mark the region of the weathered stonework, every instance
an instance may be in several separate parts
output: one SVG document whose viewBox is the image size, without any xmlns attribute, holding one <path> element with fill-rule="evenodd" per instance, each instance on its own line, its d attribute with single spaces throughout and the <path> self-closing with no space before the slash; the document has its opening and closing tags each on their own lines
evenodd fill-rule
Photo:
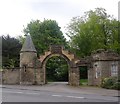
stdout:
<svg viewBox="0 0 120 104">
<path fill-rule="evenodd" d="M 114 65 L 118 68 L 118 72 L 119 72 L 120 68 L 120 63 L 119 65 L 120 61 L 120 55 L 119 55 L 116 53 L 112 51 L 111 51 L 99 50 L 101 51 L 97 51 L 97 52 L 92 54 L 91 56 L 92 58 L 91 57 L 91 62 L 92 68 L 89 69 L 88 78 L 89 85 L 98 85 L 98 86 L 100 85 L 103 78 L 106 78 L 112 76 L 112 72 L 111 71 L 112 65 Z M 116 75 L 118 76 L 120 74 Z"/>
<path fill-rule="evenodd" d="M 7 70 L 9 69 L 4 69 L 4 71 L 2 71 L 2 83 L 5 84 L 19 84 L 20 81 L 19 76 L 19 70 L 18 69 L 14 69 L 14 70 L 11 69 Z"/>
<path fill-rule="evenodd" d="M 36 76 L 35 72 L 36 74 L 35 70 L 37 69 L 35 69 L 37 65 L 36 64 L 37 60 L 37 56 L 35 48 L 32 41 L 31 37 L 28 35 L 26 38 L 26 40 L 21 50 L 20 55 L 20 84 L 26 84 L 24 85 L 29 84 L 35 84 L 36 82 L 36 77 L 35 74 Z"/>
<path fill-rule="evenodd" d="M 58 45 L 52 45 L 48 51 L 47 50 L 43 56 L 42 54 L 38 60 L 37 57 L 37 56 L 35 48 L 32 42 L 32 40 L 30 36 L 28 36 L 27 35 L 26 40 L 21 50 L 20 55 L 20 84 L 26 84 L 24 85 L 31 84 L 38 84 L 42 85 L 47 83 L 46 76 L 46 67 L 45 69 L 47 61 L 47 60 L 52 57 L 57 56 L 63 57 L 67 62 L 69 67 L 68 69 L 69 75 L 69 79 L 68 84 L 71 85 L 75 86 L 79 86 L 79 71 L 78 67 L 76 63 L 79 61 L 75 56 L 75 55 L 71 53 L 68 51 L 64 50 L 62 46 Z"/>
<path fill-rule="evenodd" d="M 45 54 L 39 56 L 41 57 L 37 58 L 37 53 L 33 43 L 31 37 L 28 35 L 22 48 L 20 54 L 20 68 L 15 70 L 6 70 L 4 69 L 2 73 L 2 83 L 5 84 L 17 84 L 30 85 L 34 84 L 43 85 L 47 83 L 46 76 L 46 64 L 49 58 L 56 56 L 59 56 L 65 59 L 68 65 L 68 75 L 69 81 L 68 79 L 68 84 L 74 86 L 79 86 L 80 76 L 79 67 L 86 66 L 87 66 L 88 70 L 88 85 L 95 85 L 99 86 L 101 83 L 102 79 L 108 77 L 112 76 L 111 68 L 114 67 L 118 69 L 118 76 L 120 73 L 120 55 L 112 51 L 99 50 L 94 53 L 91 54 L 91 56 L 85 58 L 81 58 L 79 59 L 72 53 L 71 53 L 63 48 L 62 46 L 58 45 L 54 45 L 50 46 L 49 50 L 45 52 Z M 1 80 L 1 76 L 0 78 Z"/>
<path fill-rule="evenodd" d="M 75 86 L 79 86 L 79 71 L 78 67 L 75 62 L 79 60 L 75 57 L 75 56 L 74 54 L 67 52 L 69 51 L 64 50 L 62 46 L 57 46 L 59 45 L 55 46 L 56 45 L 52 46 L 51 46 L 49 50 L 50 51 L 46 51 L 45 54 L 40 56 L 39 60 L 41 64 L 41 69 L 39 70 L 41 70 L 40 74 L 41 72 L 40 76 L 42 77 L 40 77 L 43 84 L 46 84 L 47 83 L 46 78 L 46 70 L 45 68 L 47 60 L 52 57 L 56 56 L 60 56 L 64 58 L 67 62 L 69 67 L 68 69 L 69 75 L 69 79 L 68 84 L 71 85 Z"/>
<path fill-rule="evenodd" d="M 35 72 L 36 68 L 35 70 L 37 58 L 37 54 L 33 52 L 23 52 L 25 53 L 20 53 L 20 84 L 34 84 L 35 82 L 35 78 L 34 80 L 35 76 Z"/>
</svg>

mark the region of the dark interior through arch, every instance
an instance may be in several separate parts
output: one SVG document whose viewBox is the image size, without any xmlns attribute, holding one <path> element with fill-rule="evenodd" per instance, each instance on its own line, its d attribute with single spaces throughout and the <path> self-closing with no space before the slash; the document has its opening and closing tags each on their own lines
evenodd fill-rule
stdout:
<svg viewBox="0 0 120 104">
<path fill-rule="evenodd" d="M 79 72 L 80 75 L 80 85 L 88 85 L 88 67 L 86 66 L 80 66 L 79 69 L 80 74 Z"/>
<path fill-rule="evenodd" d="M 63 57 L 59 56 L 54 56 L 50 58 L 49 58 L 46 63 L 46 78 L 47 82 L 68 82 L 68 72 L 69 66 L 67 62 Z"/>
</svg>

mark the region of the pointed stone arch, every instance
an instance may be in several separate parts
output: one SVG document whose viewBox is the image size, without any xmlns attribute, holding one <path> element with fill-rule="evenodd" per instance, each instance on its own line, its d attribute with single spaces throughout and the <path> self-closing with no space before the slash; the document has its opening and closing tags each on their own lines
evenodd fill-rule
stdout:
<svg viewBox="0 0 120 104">
<path fill-rule="evenodd" d="M 51 45 L 48 51 L 45 52 L 45 54 L 40 56 L 39 60 L 41 64 L 40 73 L 40 77 L 42 84 L 46 84 L 46 70 L 45 68 L 47 60 L 51 58 L 51 57 L 58 56 L 59 56 L 65 59 L 68 65 L 68 76 L 69 74 L 68 79 L 69 79 L 68 82 L 69 85 L 79 86 L 79 67 L 76 65 L 79 60 L 78 60 L 74 54 L 69 52 L 70 51 L 64 50 L 63 46 L 59 45 Z"/>
</svg>

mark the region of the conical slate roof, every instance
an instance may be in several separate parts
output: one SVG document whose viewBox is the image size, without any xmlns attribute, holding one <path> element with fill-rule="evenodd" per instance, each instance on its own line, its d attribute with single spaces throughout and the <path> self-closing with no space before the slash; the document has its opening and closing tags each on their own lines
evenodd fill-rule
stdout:
<svg viewBox="0 0 120 104">
<path fill-rule="evenodd" d="M 28 35 L 27 34 L 26 39 L 22 47 L 21 52 L 37 52 L 35 48 L 30 35 Z"/>
</svg>

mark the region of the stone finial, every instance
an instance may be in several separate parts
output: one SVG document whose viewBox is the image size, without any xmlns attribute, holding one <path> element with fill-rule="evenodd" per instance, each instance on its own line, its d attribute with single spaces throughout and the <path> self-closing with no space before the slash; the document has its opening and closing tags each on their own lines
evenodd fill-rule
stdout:
<svg viewBox="0 0 120 104">
<path fill-rule="evenodd" d="M 28 35 L 27 34 L 26 39 L 24 43 L 20 52 L 37 52 L 35 48 L 32 40 L 30 35 Z"/>
</svg>

